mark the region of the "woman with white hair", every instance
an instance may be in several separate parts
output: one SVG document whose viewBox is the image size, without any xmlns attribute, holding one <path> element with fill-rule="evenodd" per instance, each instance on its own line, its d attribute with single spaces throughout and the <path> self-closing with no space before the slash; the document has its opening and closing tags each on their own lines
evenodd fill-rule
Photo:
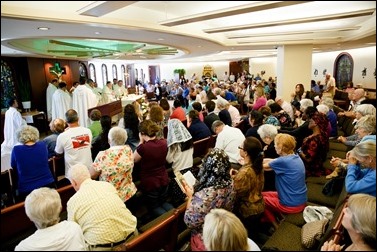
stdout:
<svg viewBox="0 0 377 252">
<path fill-rule="evenodd" d="M 127 134 L 126 130 L 120 127 L 112 127 L 108 134 L 108 141 L 110 145 L 109 149 L 99 152 L 89 170 L 93 179 L 99 178 L 100 181 L 106 181 L 111 183 L 116 188 L 121 199 L 125 202 L 132 197 L 136 193 L 137 189 L 132 180 L 132 173 L 134 164 L 133 153 L 129 145 L 124 144 L 127 140 Z"/>
<path fill-rule="evenodd" d="M 355 126 L 355 134 L 350 136 L 345 137 L 343 136 L 338 137 L 338 141 L 343 143 L 348 146 L 354 146 L 360 142 L 362 138 L 368 135 L 375 135 L 376 131 L 376 117 L 372 115 L 368 115 L 361 117 L 358 121 Z"/>
<path fill-rule="evenodd" d="M 345 249 L 345 251 L 376 251 L 376 197 L 359 193 L 361 194 L 354 194 L 350 196 L 347 202 L 347 206 L 343 210 L 344 215 L 342 221 L 342 225 L 347 231 L 350 237 L 352 244 Z M 343 247 L 337 244 L 335 244 L 333 240 L 330 240 L 321 247 L 321 251 L 341 251 Z"/>
<path fill-rule="evenodd" d="M 374 118 L 376 115 L 376 108 L 371 104 L 361 104 L 355 108 L 355 119 L 354 123 L 357 123 L 358 119 L 359 121 L 361 117 L 368 115 L 372 115 Z"/>
<path fill-rule="evenodd" d="M 276 152 L 274 144 L 274 140 L 276 136 L 278 133 L 277 127 L 273 125 L 269 124 L 263 124 L 258 128 L 257 132 L 265 145 L 263 149 L 265 159 L 266 158 L 276 158 L 280 156 L 276 153 Z"/>
<path fill-rule="evenodd" d="M 39 141 L 39 133 L 38 129 L 32 126 L 26 125 L 17 130 L 18 141 L 23 144 L 14 146 L 11 155 L 11 166 L 14 170 L 13 174 L 17 185 L 17 189 L 16 193 L 19 201 L 23 201 L 28 194 L 35 189 L 42 187 L 56 188 L 55 181 L 48 164 L 48 152 L 46 144 L 43 142 Z"/>
<path fill-rule="evenodd" d="M 87 250 L 82 229 L 76 222 L 65 220 L 59 223 L 62 206 L 60 195 L 56 190 L 44 187 L 34 190 L 26 197 L 25 204 L 25 212 L 29 219 L 34 223 L 38 230 L 33 234 L 19 243 L 15 248 L 15 251 L 83 251 Z"/>
<path fill-rule="evenodd" d="M 355 146 L 347 155 L 348 159 L 347 174 L 345 180 L 345 185 L 347 193 L 365 193 L 376 197 L 376 142 L 368 140 L 360 143 Z"/>
<path fill-rule="evenodd" d="M 328 110 L 326 114 L 331 126 L 330 137 L 337 137 L 338 135 L 337 116 L 333 109 L 334 105 L 334 102 L 332 98 L 330 97 L 323 97 L 320 103 L 322 103 L 321 104 L 316 107 L 319 112 L 323 112 L 321 111 L 320 111 L 322 106 L 326 106 Z M 318 106 L 319 106 L 321 107 L 319 108 Z"/>
</svg>

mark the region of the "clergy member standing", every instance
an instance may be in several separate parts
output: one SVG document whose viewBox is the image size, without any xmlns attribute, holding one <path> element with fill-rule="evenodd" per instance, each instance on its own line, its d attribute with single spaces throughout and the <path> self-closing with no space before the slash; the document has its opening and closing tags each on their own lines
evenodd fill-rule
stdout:
<svg viewBox="0 0 377 252">
<path fill-rule="evenodd" d="M 52 120 L 59 118 L 63 119 L 65 118 L 65 114 L 68 110 L 72 108 L 72 99 L 70 95 L 67 91 L 67 85 L 65 82 L 61 82 L 60 81 L 58 90 L 53 94 L 52 101 Z"/>
<path fill-rule="evenodd" d="M 97 100 L 96 96 L 85 84 L 85 82 L 79 84 L 73 93 L 72 105 L 72 108 L 76 111 L 77 111 L 79 119 L 79 125 L 83 127 L 88 127 L 89 125 L 88 109 L 97 106 Z"/>
<path fill-rule="evenodd" d="M 4 141 L 1 145 L 1 171 L 7 170 L 7 169 L 11 168 L 10 163 L 10 156 L 12 149 L 18 142 L 17 133 L 16 135 L 17 130 L 21 128 L 21 126 L 26 125 L 26 121 L 22 118 L 21 113 L 17 110 L 18 106 L 18 102 L 17 102 L 16 98 L 11 98 L 6 102 L 9 107 L 5 114 L 4 127 Z"/>
<path fill-rule="evenodd" d="M 51 121 L 52 117 L 52 97 L 54 93 L 57 89 L 58 85 L 58 78 L 57 80 L 56 78 L 52 80 L 50 84 L 49 82 L 46 92 L 46 101 L 47 113 L 47 117 L 48 121 Z"/>
</svg>

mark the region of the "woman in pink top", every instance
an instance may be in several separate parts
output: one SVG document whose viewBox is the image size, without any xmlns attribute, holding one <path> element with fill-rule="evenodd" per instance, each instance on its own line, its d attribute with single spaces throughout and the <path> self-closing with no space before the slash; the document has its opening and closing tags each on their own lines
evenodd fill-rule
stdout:
<svg viewBox="0 0 377 252">
<path fill-rule="evenodd" d="M 254 93 L 254 103 L 249 105 L 250 106 L 252 106 L 252 110 L 260 110 L 258 109 L 266 105 L 267 101 L 266 96 L 265 98 L 264 90 L 262 86 L 257 86 Z"/>
</svg>

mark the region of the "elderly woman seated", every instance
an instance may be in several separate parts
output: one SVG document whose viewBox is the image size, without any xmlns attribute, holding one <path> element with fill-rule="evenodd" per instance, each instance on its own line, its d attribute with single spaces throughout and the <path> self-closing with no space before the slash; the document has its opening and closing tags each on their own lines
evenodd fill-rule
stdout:
<svg viewBox="0 0 377 252">
<path fill-rule="evenodd" d="M 116 188 L 121 199 L 125 202 L 135 194 L 137 190 L 135 185 L 132 180 L 132 173 L 134 164 L 133 153 L 129 145 L 125 145 L 127 138 L 127 134 L 126 130 L 120 127 L 112 127 L 108 134 L 108 141 L 110 145 L 110 148 L 99 152 L 89 170 L 93 179 L 99 177 L 99 181 L 106 181 L 111 183 Z"/>
<path fill-rule="evenodd" d="M 28 194 L 35 189 L 42 187 L 47 187 L 56 188 L 55 181 L 48 164 L 48 151 L 45 143 L 39 141 L 39 133 L 38 129 L 32 126 L 26 125 L 17 131 L 18 141 L 23 144 L 14 146 L 11 156 L 11 166 L 14 170 L 13 174 L 17 185 L 17 189 L 16 193 L 18 197 L 18 200 L 23 201 Z"/>
<path fill-rule="evenodd" d="M 61 199 L 59 194 L 56 190 L 44 187 L 32 191 L 26 198 L 25 203 L 25 209 L 27 217 L 34 223 L 38 230 L 33 234 L 19 243 L 16 247 L 14 251 L 83 251 L 87 250 L 85 241 L 81 227 L 76 222 L 68 221 L 59 222 L 62 209 Z"/>
</svg>

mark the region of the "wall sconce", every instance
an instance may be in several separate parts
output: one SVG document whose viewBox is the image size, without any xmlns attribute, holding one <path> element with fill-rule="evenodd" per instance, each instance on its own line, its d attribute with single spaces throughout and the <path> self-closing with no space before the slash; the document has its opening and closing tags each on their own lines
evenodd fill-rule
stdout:
<svg viewBox="0 0 377 252">
<path fill-rule="evenodd" d="M 315 69 L 314 74 L 316 78 L 318 74 L 318 69 Z"/>
<path fill-rule="evenodd" d="M 327 70 L 328 69 L 324 69 L 323 72 L 323 76 L 326 76 Z"/>
<path fill-rule="evenodd" d="M 365 66 L 364 69 L 362 71 L 362 78 L 366 78 L 365 77 L 367 74 L 367 69 Z"/>
</svg>

